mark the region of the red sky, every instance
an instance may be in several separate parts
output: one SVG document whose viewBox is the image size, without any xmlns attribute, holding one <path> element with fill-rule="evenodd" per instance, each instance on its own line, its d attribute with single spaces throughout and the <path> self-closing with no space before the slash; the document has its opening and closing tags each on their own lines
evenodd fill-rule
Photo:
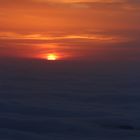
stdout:
<svg viewBox="0 0 140 140">
<path fill-rule="evenodd" d="M 76 59 L 81 59 L 101 57 L 105 57 L 109 56 L 109 59 L 113 57 L 119 59 L 125 57 L 128 59 L 139 59 L 140 48 L 139 50 L 140 43 L 139 39 L 140 35 L 140 0 L 23 0 L 0 0 L 0 56 L 13 57 L 42 57 L 48 53 L 58 53 L 62 59 L 69 59 L 71 58 Z"/>
</svg>

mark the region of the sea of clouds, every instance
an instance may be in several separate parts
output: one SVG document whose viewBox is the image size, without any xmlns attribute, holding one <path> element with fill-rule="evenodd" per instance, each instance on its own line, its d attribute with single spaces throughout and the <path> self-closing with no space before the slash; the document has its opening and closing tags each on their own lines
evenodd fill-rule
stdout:
<svg viewBox="0 0 140 140">
<path fill-rule="evenodd" d="M 86 62 L 74 61 L 47 62 L 39 60 L 16 60 L 4 60 L 0 62 L 1 66 L 0 71 L 0 140 L 27 140 L 25 139 L 33 140 L 94 140 L 139 140 L 140 138 L 140 89 L 139 85 L 140 81 L 140 76 L 139 72 L 140 68 L 137 62 Z"/>
</svg>

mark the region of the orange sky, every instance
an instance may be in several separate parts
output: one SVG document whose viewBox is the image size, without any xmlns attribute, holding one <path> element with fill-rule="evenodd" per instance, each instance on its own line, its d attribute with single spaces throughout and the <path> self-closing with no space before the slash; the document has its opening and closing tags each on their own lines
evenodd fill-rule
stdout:
<svg viewBox="0 0 140 140">
<path fill-rule="evenodd" d="M 13 56 L 24 57 L 40 57 L 47 53 L 60 53 L 64 57 L 82 57 L 90 55 L 91 56 L 103 55 L 103 53 L 113 53 L 117 50 L 120 54 L 120 50 L 128 52 L 130 51 L 135 53 L 139 51 L 140 19 L 140 1 L 136 0 L 94 0 L 23 0 L 25 1 L 17 0 L 0 0 L 0 56 L 13 57 Z"/>
</svg>

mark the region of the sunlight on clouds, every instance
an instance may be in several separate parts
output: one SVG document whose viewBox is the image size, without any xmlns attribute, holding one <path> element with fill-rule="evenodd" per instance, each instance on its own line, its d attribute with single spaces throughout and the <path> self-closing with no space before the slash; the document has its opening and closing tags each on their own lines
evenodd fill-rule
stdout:
<svg viewBox="0 0 140 140">
<path fill-rule="evenodd" d="M 33 1 L 44 2 L 49 2 L 62 3 L 74 3 L 87 2 L 91 2 L 89 3 L 93 2 L 94 4 L 94 2 L 107 3 L 120 2 L 122 1 L 118 0 L 105 0 L 107 1 L 101 0 L 35 0 Z"/>
<path fill-rule="evenodd" d="M 55 51 L 63 53 L 64 52 L 68 52 L 68 54 L 75 53 L 79 55 L 85 54 L 85 52 L 92 53 L 96 52 L 95 50 L 101 47 L 108 48 L 108 46 L 112 45 L 112 47 L 120 43 L 124 45 L 126 43 L 128 47 L 130 43 L 132 43 L 131 47 L 135 45 L 139 44 L 140 16 L 140 1 L 136 0 L 26 0 L 22 1 L 16 0 L 0 0 L 0 8 L 1 12 L 0 23 L 0 55 L 7 54 L 14 56 L 14 55 L 25 56 L 36 56 L 42 54 L 46 54 L 46 51 Z"/>
<path fill-rule="evenodd" d="M 47 35 L 49 36 L 45 35 L 47 36 L 40 34 L 20 34 L 9 32 L 1 32 L 0 35 L 0 39 L 10 39 L 19 40 L 17 39 L 24 40 L 47 40 L 45 41 L 50 40 L 63 40 L 67 39 L 78 40 L 90 40 L 97 41 L 101 42 L 99 41 L 115 42 L 123 42 L 129 40 L 129 39 L 125 37 L 126 38 L 119 36 L 108 35 L 92 34 L 81 34 L 77 35 L 79 34 L 75 35 L 77 34 L 63 35 L 56 36 L 54 35 Z"/>
<path fill-rule="evenodd" d="M 35 1 L 39 3 L 44 3 L 48 4 L 52 6 L 52 5 L 56 6 L 60 5 L 73 7 L 74 8 L 94 8 L 94 10 L 99 8 L 100 10 L 100 8 L 103 9 L 101 8 L 109 9 L 111 8 L 113 10 L 117 9 L 129 11 L 129 10 L 131 11 L 140 10 L 140 3 L 139 1 L 123 0 L 105 0 L 107 1 L 101 0 L 33 0 L 35 3 Z"/>
</svg>

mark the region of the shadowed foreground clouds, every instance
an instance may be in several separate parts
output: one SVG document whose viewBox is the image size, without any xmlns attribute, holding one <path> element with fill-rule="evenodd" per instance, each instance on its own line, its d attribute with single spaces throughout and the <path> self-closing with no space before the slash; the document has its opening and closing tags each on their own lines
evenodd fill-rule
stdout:
<svg viewBox="0 0 140 140">
<path fill-rule="evenodd" d="M 0 56 L 12 56 L 33 57 L 37 57 L 42 54 L 46 53 L 50 51 L 55 51 L 65 53 L 70 56 L 73 55 L 78 57 L 91 54 L 90 55 L 94 54 L 98 50 L 112 53 L 109 50 L 110 47 L 115 48 L 120 51 L 124 49 L 128 52 L 131 47 L 131 52 L 134 51 L 135 53 L 139 52 L 140 18 L 139 12 L 140 12 L 140 0 L 121 0 L 123 1 L 115 0 L 109 0 L 105 1 L 101 0 L 40 0 L 26 0 L 22 1 L 18 0 L 0 0 L 0 23 Z"/>
<path fill-rule="evenodd" d="M 80 61 L 57 61 L 53 63 L 38 60 L 14 59 L 6 60 L 0 59 L 0 114 L 0 139 L 13 140 L 19 139 L 20 140 L 94 140 L 133 140 L 139 140 L 140 138 L 140 96 L 139 97 L 140 89 L 139 85 L 140 81 L 140 67 L 139 62 L 124 62 L 114 63 L 110 62 L 98 63 Z"/>
</svg>

